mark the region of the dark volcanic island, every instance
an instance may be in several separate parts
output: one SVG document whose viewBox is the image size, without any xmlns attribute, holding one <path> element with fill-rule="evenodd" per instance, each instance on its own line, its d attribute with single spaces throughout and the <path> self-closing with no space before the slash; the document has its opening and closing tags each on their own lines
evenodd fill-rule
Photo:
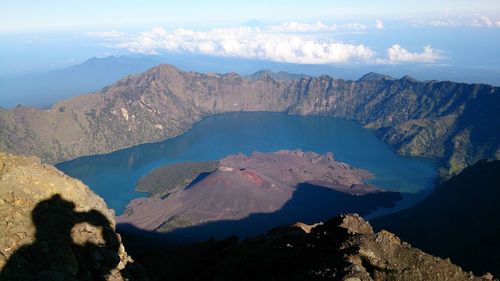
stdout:
<svg viewBox="0 0 500 281">
<path fill-rule="evenodd" d="M 116 221 L 141 229 L 151 231 L 167 232 L 200 241 L 209 237 L 224 237 L 228 235 L 248 236 L 262 233 L 273 227 L 298 221 L 312 223 L 325 220 L 342 212 L 354 212 L 366 214 L 380 207 L 393 207 L 394 202 L 402 198 L 401 194 L 382 190 L 363 182 L 373 176 L 370 172 L 334 160 L 332 152 L 322 155 L 312 152 L 292 151 L 285 150 L 272 153 L 253 152 L 250 156 L 242 154 L 230 155 L 218 161 L 175 164 L 158 168 L 140 180 L 138 184 L 138 190 L 150 192 L 151 197 L 134 199 Z"/>
</svg>

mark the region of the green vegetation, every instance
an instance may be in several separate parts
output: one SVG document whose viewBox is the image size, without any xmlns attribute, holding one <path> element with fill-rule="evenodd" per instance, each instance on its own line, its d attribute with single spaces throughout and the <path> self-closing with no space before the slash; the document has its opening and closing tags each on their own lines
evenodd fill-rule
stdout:
<svg viewBox="0 0 500 281">
<path fill-rule="evenodd" d="M 177 215 L 171 217 L 157 228 L 156 227 L 155 231 L 162 232 L 170 232 L 176 229 L 187 227 L 192 225 L 192 223 L 190 220 L 180 217 L 182 216 Z"/>
<path fill-rule="evenodd" d="M 147 192 L 154 196 L 167 196 L 172 191 L 176 189 L 185 187 L 194 180 L 201 174 L 206 173 L 210 173 L 214 171 L 218 168 L 219 162 L 217 161 L 207 161 L 203 162 L 193 162 L 179 163 L 158 167 L 140 179 L 137 183 L 136 190 L 142 192 Z"/>
</svg>

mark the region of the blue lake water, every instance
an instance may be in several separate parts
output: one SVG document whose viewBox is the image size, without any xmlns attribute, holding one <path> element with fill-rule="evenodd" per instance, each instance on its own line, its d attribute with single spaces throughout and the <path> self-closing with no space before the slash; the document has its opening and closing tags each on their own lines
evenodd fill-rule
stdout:
<svg viewBox="0 0 500 281">
<path fill-rule="evenodd" d="M 437 164 L 434 160 L 415 157 L 407 157 L 396 155 L 389 145 L 378 139 L 374 131 L 362 128 L 358 122 L 332 117 L 318 116 L 298 116 L 279 113 L 257 112 L 240 112 L 222 114 L 209 117 L 197 123 L 185 134 L 159 143 L 145 144 L 103 155 L 84 157 L 58 164 L 58 168 L 73 177 L 80 179 L 104 199 L 111 208 L 120 214 L 131 199 L 145 196 L 145 194 L 133 191 L 137 180 L 158 166 L 170 163 L 194 161 L 216 160 L 230 154 L 241 153 L 249 154 L 255 151 L 270 152 L 283 149 L 299 149 L 321 153 L 332 151 L 335 159 L 372 172 L 376 176 L 368 182 L 383 188 L 400 192 L 415 193 L 427 190 L 431 187 L 436 176 Z"/>
</svg>

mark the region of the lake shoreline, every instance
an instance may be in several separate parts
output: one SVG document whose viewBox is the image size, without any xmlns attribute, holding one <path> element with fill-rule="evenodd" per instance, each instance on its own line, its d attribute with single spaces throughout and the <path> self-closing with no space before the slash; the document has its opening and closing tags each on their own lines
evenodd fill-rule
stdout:
<svg viewBox="0 0 500 281">
<path fill-rule="evenodd" d="M 432 159 L 397 155 L 389 144 L 382 142 L 374 131 L 363 127 L 357 121 L 328 116 L 306 116 L 269 112 L 233 112 L 209 116 L 196 123 L 187 131 L 179 136 L 156 143 L 142 144 L 107 154 L 92 156 L 86 156 L 58 164 L 57 167 L 70 175 L 80 179 L 105 198 L 112 208 L 119 214 L 125 204 L 114 201 L 109 202 L 110 196 L 98 190 L 106 183 L 96 178 L 99 173 L 98 169 L 110 170 L 110 174 L 102 174 L 112 176 L 114 165 L 127 181 L 123 180 L 119 190 L 123 191 L 124 185 L 127 190 L 131 189 L 134 194 L 129 194 L 128 199 L 144 196 L 134 191 L 137 180 L 151 170 L 163 164 L 204 160 L 214 160 L 235 152 L 251 153 L 256 150 L 267 152 L 282 149 L 301 149 L 319 152 L 333 151 L 338 160 L 354 166 L 369 170 L 375 174 L 375 178 L 367 182 L 386 189 L 393 189 L 395 185 L 400 189 L 413 190 L 413 193 L 433 187 L 437 172 L 437 164 Z M 379 159 L 388 158 L 390 163 L 381 169 Z M 415 173 L 422 174 L 425 179 L 416 180 Z M 116 185 L 119 181 L 111 180 L 110 185 Z M 189 151 L 189 145 L 194 145 L 193 151 Z M 231 147 L 230 149 L 218 148 L 217 146 Z M 113 191 L 112 196 L 120 195 Z M 200 138 L 209 140 L 200 142 Z M 398 177 L 393 174 L 405 174 Z M 410 187 L 401 187 L 410 183 Z M 374 150 L 367 149 L 370 145 Z M 203 128 L 208 124 L 209 128 Z"/>
</svg>

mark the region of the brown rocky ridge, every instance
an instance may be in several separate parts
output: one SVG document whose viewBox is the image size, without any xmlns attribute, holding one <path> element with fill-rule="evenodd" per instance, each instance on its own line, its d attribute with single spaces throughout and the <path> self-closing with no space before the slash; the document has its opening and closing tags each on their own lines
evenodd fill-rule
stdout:
<svg viewBox="0 0 500 281">
<path fill-rule="evenodd" d="M 267 74 L 248 79 L 234 73 L 224 74 L 206 74 L 182 71 L 170 65 L 159 65 L 139 75 L 126 77 L 97 93 L 80 96 L 56 103 L 52 108 L 45 110 L 21 107 L 10 110 L 0 109 L 0 147 L 8 151 L 36 155 L 51 163 L 63 161 L 86 155 L 106 153 L 142 143 L 160 141 L 183 133 L 203 117 L 219 113 L 239 111 L 270 111 L 306 115 L 329 115 L 357 120 L 368 128 L 375 129 L 382 139 L 391 144 L 400 154 L 434 157 L 442 160 L 442 176 L 446 177 L 456 174 L 465 167 L 481 159 L 500 159 L 500 143 L 498 136 L 500 121 L 496 114 L 500 111 L 500 89 L 489 85 L 431 81 L 417 81 L 408 77 L 394 79 L 380 75 L 368 75 L 356 81 L 336 79 L 328 76 L 312 77 L 303 77 L 292 80 L 275 80 Z"/>
<path fill-rule="evenodd" d="M 147 279 L 140 267 L 132 259 L 125 250 L 120 237 L 115 231 L 114 212 L 107 207 L 102 198 L 99 197 L 80 181 L 70 178 L 52 166 L 43 164 L 35 157 L 15 156 L 0 152 L 0 281 L 25 280 L 143 280 Z"/>
</svg>

